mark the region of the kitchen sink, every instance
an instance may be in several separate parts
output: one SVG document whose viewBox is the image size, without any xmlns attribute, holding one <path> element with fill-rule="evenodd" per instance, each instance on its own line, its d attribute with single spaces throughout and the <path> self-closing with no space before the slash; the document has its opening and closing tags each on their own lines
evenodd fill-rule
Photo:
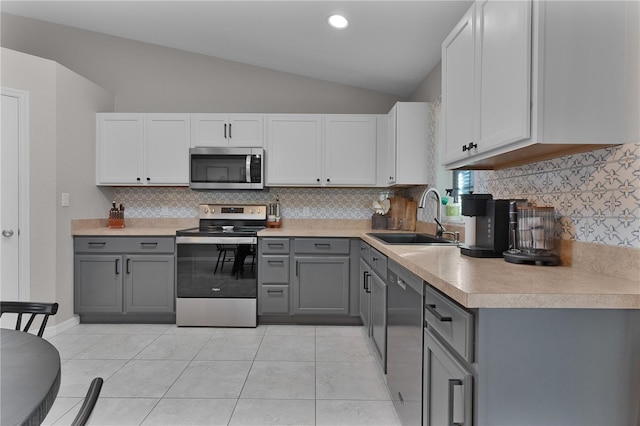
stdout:
<svg viewBox="0 0 640 426">
<path fill-rule="evenodd" d="M 441 238 L 433 235 L 420 233 L 368 233 L 368 235 L 377 239 L 386 244 L 400 244 L 423 245 L 458 245 L 453 240 Z"/>
</svg>

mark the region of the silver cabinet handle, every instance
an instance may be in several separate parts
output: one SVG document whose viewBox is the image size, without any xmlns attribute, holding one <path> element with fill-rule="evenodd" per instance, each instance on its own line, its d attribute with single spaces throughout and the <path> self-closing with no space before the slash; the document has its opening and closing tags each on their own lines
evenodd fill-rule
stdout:
<svg viewBox="0 0 640 426">
<path fill-rule="evenodd" d="M 453 418 L 454 416 L 454 386 L 462 386 L 462 381 L 458 379 L 449 379 L 448 382 L 448 426 L 462 426 L 462 423 L 455 423 Z"/>
<path fill-rule="evenodd" d="M 11 229 L 8 230 L 6 229 L 2 231 L 2 236 L 9 238 L 13 236 L 14 235 L 14 231 Z"/>
</svg>

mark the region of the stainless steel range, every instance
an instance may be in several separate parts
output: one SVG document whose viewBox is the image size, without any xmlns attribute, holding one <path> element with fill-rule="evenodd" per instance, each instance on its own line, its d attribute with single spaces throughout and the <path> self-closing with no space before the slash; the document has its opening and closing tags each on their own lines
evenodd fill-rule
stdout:
<svg viewBox="0 0 640 426">
<path fill-rule="evenodd" d="M 266 205 L 219 205 L 208 204 L 199 206 L 199 227 L 176 231 L 177 261 L 177 285 L 176 322 L 178 326 L 253 327 L 257 324 L 257 232 L 266 227 L 267 209 Z"/>
</svg>

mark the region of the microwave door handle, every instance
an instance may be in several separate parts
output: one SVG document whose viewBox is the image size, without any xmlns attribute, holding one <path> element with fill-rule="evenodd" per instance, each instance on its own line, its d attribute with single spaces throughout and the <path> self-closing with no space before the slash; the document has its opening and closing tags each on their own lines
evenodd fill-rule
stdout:
<svg viewBox="0 0 640 426">
<path fill-rule="evenodd" d="M 250 154 L 246 156 L 246 181 L 247 183 L 251 183 L 251 161 L 252 155 Z"/>
</svg>

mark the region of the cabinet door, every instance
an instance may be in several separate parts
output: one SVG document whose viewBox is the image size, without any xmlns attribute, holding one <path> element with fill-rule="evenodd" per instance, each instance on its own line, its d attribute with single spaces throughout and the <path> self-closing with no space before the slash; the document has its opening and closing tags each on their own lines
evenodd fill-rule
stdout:
<svg viewBox="0 0 640 426">
<path fill-rule="evenodd" d="M 125 312 L 138 313 L 151 312 L 155 313 L 174 312 L 175 297 L 174 282 L 174 255 L 128 255 L 125 259 L 124 271 L 125 275 Z"/>
<path fill-rule="evenodd" d="M 474 99 L 475 35 L 475 6 L 472 6 L 442 44 L 442 106 L 441 110 L 442 118 L 442 160 L 445 164 L 469 156 L 474 150 L 462 150 L 470 143 L 478 144 L 474 135 L 475 103 Z"/>
<path fill-rule="evenodd" d="M 75 255 L 74 260 L 74 313 L 121 313 L 123 305 L 123 295 L 122 290 L 123 278 L 123 260 L 121 255 Z"/>
<path fill-rule="evenodd" d="M 349 256 L 332 257 L 326 256 L 309 257 L 295 256 L 295 272 L 293 306 L 295 314 L 332 314 L 347 315 L 349 311 Z"/>
<path fill-rule="evenodd" d="M 359 312 L 361 320 L 368 336 L 371 336 L 370 320 L 371 298 L 370 281 L 371 271 L 369 265 L 362 259 L 360 259 L 359 291 Z"/>
<path fill-rule="evenodd" d="M 96 157 L 96 183 L 100 185 L 123 184 L 131 185 L 143 183 L 143 172 L 144 114 L 97 114 L 96 133 Z"/>
<path fill-rule="evenodd" d="M 471 372 L 457 361 L 430 331 L 425 328 L 424 337 L 423 394 L 423 426 L 431 426 L 450 425 L 454 424 L 467 426 L 472 425 L 472 387 L 473 377 Z"/>
<path fill-rule="evenodd" d="M 323 185 L 345 185 L 352 186 L 356 185 L 373 186 L 376 182 L 376 118 L 371 116 L 345 115 L 325 115 L 324 168 Z"/>
<path fill-rule="evenodd" d="M 531 1 L 511 1 L 485 0 L 477 3 L 476 10 L 476 88 L 476 105 L 475 110 L 478 115 L 476 127 L 478 150 L 482 151 L 529 138 L 530 132 L 531 54 Z"/>
<path fill-rule="evenodd" d="M 227 114 L 194 114 L 192 117 L 192 135 L 190 147 L 228 147 L 227 130 Z"/>
<path fill-rule="evenodd" d="M 229 128 L 228 131 L 228 145 L 231 147 L 264 147 L 264 117 L 261 115 L 238 114 L 236 115 L 230 115 L 228 121 Z"/>
<path fill-rule="evenodd" d="M 370 281 L 371 297 L 371 337 L 376 354 L 384 373 L 386 373 L 386 355 L 387 351 L 386 347 L 387 321 L 387 283 L 377 274 L 372 272 Z"/>
<path fill-rule="evenodd" d="M 387 183 L 391 185 L 396 183 L 396 154 L 397 136 L 396 132 L 397 116 L 397 103 L 387 115 L 387 160 L 388 176 Z"/>
<path fill-rule="evenodd" d="M 188 185 L 189 179 L 190 118 L 188 114 L 147 114 L 146 119 L 145 152 L 146 165 L 145 170 L 145 183 L 153 185 Z"/>
<path fill-rule="evenodd" d="M 429 119 L 429 105 L 425 102 L 398 102 L 389 114 L 391 117 L 388 123 L 390 130 L 389 161 L 394 161 L 390 165 L 389 182 L 398 185 L 421 185 L 427 183 L 427 171 L 425 167 L 427 152 L 429 129 L 428 123 Z M 395 124 L 395 128 L 390 127 Z"/>
<path fill-rule="evenodd" d="M 294 116 L 272 116 L 268 118 L 267 135 L 266 166 L 266 185 L 321 185 L 321 144 L 322 138 L 321 115 L 296 115 Z"/>
</svg>

